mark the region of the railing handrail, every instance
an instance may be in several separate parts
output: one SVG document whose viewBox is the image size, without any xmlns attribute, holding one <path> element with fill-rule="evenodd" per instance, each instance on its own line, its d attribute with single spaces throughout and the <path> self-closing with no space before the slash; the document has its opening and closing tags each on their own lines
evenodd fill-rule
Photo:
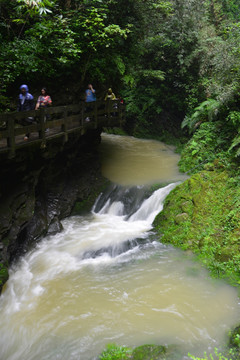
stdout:
<svg viewBox="0 0 240 360">
<path fill-rule="evenodd" d="M 75 131 L 80 131 L 83 133 L 89 128 L 96 128 L 99 126 L 116 126 L 116 121 L 121 127 L 125 118 L 125 106 L 118 100 L 112 100 L 102 101 L 98 100 L 90 103 L 83 102 L 78 104 L 68 105 L 53 107 L 41 108 L 38 110 L 34 110 L 18 112 L 12 112 L 0 114 L 0 125 L 3 121 L 5 124 L 4 128 L 0 129 L 0 140 L 7 140 L 7 146 L 0 148 L 0 153 L 8 151 L 8 157 L 11 158 L 15 156 L 16 149 L 23 146 L 34 143 L 39 142 L 42 148 L 46 147 L 46 139 L 49 140 L 56 137 L 63 136 L 63 142 L 68 141 L 68 133 Z M 38 138 L 24 143 L 16 141 L 16 136 L 23 135 L 27 133 L 35 133 L 38 132 Z M 34 118 L 35 122 L 28 125 L 23 125 L 20 121 L 28 118 Z M 45 130 L 49 128 L 52 129 L 60 129 L 54 134 L 47 137 L 46 136 Z M 57 119 L 48 120 L 50 115 L 52 116 L 57 115 Z M 91 118 L 91 122 L 85 122 L 86 117 Z"/>
</svg>

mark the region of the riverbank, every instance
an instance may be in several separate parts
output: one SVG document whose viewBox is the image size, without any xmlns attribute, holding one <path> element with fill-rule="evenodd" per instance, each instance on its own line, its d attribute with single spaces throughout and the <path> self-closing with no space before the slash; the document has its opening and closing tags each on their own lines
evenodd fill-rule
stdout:
<svg viewBox="0 0 240 360">
<path fill-rule="evenodd" d="M 239 246 L 240 230 L 239 226 L 240 220 L 239 206 L 240 190 L 236 179 L 230 177 L 225 171 L 214 170 L 212 171 L 203 171 L 194 175 L 174 189 L 165 200 L 164 209 L 156 218 L 154 224 L 161 238 L 161 242 L 166 243 L 170 243 L 184 250 L 188 250 L 194 252 L 202 262 L 210 271 L 213 276 L 226 279 L 231 285 L 240 286 L 240 259 Z"/>
<path fill-rule="evenodd" d="M 210 272 L 214 277 L 223 279 L 232 285 L 237 287 L 240 294 L 240 250 L 239 246 L 240 230 L 239 226 L 240 222 L 240 194 L 239 179 L 236 173 L 236 165 L 234 168 L 234 163 L 227 162 L 225 157 L 219 155 L 219 159 L 213 161 L 213 163 L 204 165 L 207 161 L 202 162 L 195 156 L 192 160 L 191 151 L 186 147 L 184 157 L 181 161 L 181 169 L 185 163 L 184 171 L 194 168 L 195 172 L 200 169 L 204 169 L 176 187 L 166 198 L 163 211 L 157 217 L 154 224 L 159 236 L 160 241 L 164 243 L 169 243 L 184 250 L 196 254 L 197 258 Z M 234 359 L 238 359 L 240 350 L 240 327 L 237 326 L 238 322 L 236 321 L 236 327 L 229 336 L 230 352 L 229 356 Z M 175 144 L 179 150 L 181 147 L 181 141 L 171 139 L 170 142 Z M 207 147 L 206 156 L 208 156 L 209 150 Z M 193 143 L 190 141 L 189 146 Z M 229 353 L 229 349 L 225 352 Z"/>
<path fill-rule="evenodd" d="M 232 285 L 237 287 L 240 293 L 240 246 L 239 242 L 240 234 L 240 199 L 240 189 L 237 178 L 231 177 L 227 172 L 212 167 L 211 171 L 207 170 L 202 171 L 196 174 L 176 187 L 166 198 L 163 210 L 155 219 L 154 225 L 160 237 L 161 243 L 169 243 L 184 250 L 193 252 L 214 277 L 223 279 Z M 239 359 L 240 353 L 240 327 L 238 326 L 231 332 L 229 342 L 230 348 L 226 352 L 230 354 L 232 359 Z"/>
</svg>

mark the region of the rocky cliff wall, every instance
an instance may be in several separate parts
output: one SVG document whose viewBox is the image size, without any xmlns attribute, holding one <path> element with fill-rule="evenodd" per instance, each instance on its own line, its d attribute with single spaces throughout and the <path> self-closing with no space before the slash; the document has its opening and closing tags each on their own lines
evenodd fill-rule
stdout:
<svg viewBox="0 0 240 360">
<path fill-rule="evenodd" d="M 93 202 L 105 181 L 101 175 L 99 158 L 97 148 L 100 141 L 101 129 L 90 130 L 84 135 L 71 134 L 68 142 L 63 145 L 60 139 L 48 144 L 46 149 L 41 150 L 33 145 L 17 152 L 16 158 L 11 160 L 0 158 L 1 169 L 0 188 L 0 292 L 8 277 L 8 265 L 15 260 L 32 246 L 42 237 L 48 234 L 53 234 L 62 230 L 61 219 L 70 215 L 76 203 L 80 204 L 91 198 Z"/>
</svg>

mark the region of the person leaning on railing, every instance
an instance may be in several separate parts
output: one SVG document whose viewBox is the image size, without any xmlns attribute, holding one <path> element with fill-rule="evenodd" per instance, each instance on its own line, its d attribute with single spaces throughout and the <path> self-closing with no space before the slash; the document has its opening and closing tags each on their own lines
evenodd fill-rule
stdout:
<svg viewBox="0 0 240 360">
<path fill-rule="evenodd" d="M 34 98 L 29 92 L 28 86 L 24 84 L 20 86 L 20 93 L 18 99 L 17 111 L 29 111 L 34 110 Z M 32 117 L 28 117 L 22 120 L 23 125 L 28 125 L 33 123 L 34 122 L 34 118 Z M 25 141 L 29 139 L 30 133 L 29 133 L 25 135 L 24 138 Z"/>
<path fill-rule="evenodd" d="M 104 99 L 105 101 L 112 100 L 117 100 L 117 99 L 111 88 L 110 87 L 107 91 L 106 95 Z M 112 110 L 116 110 L 118 107 L 117 102 L 114 102 L 112 105 Z M 116 116 L 116 112 L 111 112 L 111 116 Z"/>
<path fill-rule="evenodd" d="M 110 87 L 107 91 L 106 95 L 104 99 L 105 101 L 108 100 L 116 100 L 117 99 L 111 88 Z"/>
</svg>

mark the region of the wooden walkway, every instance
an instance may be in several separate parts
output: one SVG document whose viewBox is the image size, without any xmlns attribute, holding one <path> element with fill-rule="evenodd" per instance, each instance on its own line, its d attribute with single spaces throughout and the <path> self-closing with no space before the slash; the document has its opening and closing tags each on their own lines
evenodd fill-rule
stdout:
<svg viewBox="0 0 240 360">
<path fill-rule="evenodd" d="M 21 112 L 16 112 L 0 114 L 0 154 L 7 154 L 8 158 L 14 158 L 18 149 L 36 144 L 42 149 L 46 147 L 48 141 L 61 137 L 64 143 L 68 141 L 68 134 L 79 131 L 82 136 L 88 129 L 95 129 L 99 127 L 107 127 L 122 126 L 125 120 L 125 106 L 118 100 L 109 100 L 107 101 L 98 101 L 86 104 L 84 103 L 73 105 L 44 108 L 36 110 Z M 30 133 L 29 141 L 23 140 L 26 133 Z M 27 121 L 30 117 L 30 122 Z"/>
</svg>

